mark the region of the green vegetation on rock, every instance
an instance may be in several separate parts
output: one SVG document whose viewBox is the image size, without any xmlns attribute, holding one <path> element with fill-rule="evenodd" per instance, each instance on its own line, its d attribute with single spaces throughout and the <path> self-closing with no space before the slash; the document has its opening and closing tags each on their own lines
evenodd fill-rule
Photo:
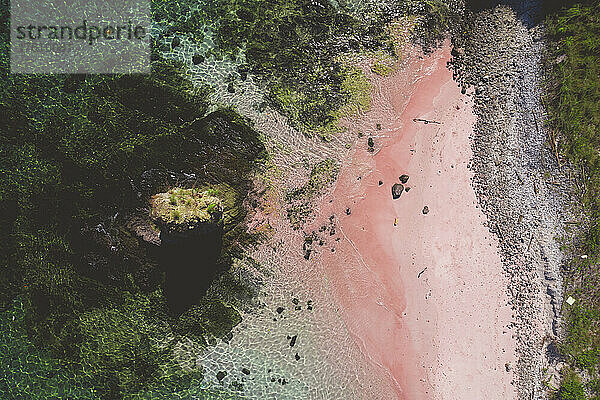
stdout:
<svg viewBox="0 0 600 400">
<path fill-rule="evenodd" d="M 172 230 L 181 231 L 189 230 L 201 224 L 208 223 L 219 223 L 222 217 L 222 207 L 220 198 L 210 195 L 208 191 L 204 192 L 194 188 L 190 189 L 176 188 L 172 188 L 168 192 L 156 194 L 151 197 L 151 209 L 150 214 L 152 219 L 159 225 Z"/>
</svg>

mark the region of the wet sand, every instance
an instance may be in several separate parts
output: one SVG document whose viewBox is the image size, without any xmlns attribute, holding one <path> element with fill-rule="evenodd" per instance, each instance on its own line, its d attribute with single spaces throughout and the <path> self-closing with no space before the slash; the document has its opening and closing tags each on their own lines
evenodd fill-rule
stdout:
<svg viewBox="0 0 600 400">
<path fill-rule="evenodd" d="M 446 67 L 451 49 L 447 46 L 424 59 L 414 52 L 402 69 L 388 77 L 370 76 L 375 83 L 372 109 L 358 120 L 348 123 L 348 129 L 365 134 L 343 165 L 333 194 L 325 198 L 321 208 L 320 221 L 334 214 L 337 232 L 321 255 L 320 260 L 339 305 L 339 310 L 349 331 L 367 358 L 387 376 L 395 387 L 398 399 L 509 399 L 517 397 L 512 382 L 515 363 L 515 348 L 508 325 L 511 321 L 511 314 L 497 241 L 485 225 L 486 219 L 479 208 L 471 183 L 472 173 L 468 167 L 472 155 L 470 137 L 475 120 L 470 97 L 463 95 Z M 396 200 L 392 199 L 391 188 L 403 173 L 409 175 L 406 191 Z M 370 134 L 374 138 L 375 152 L 368 152 L 367 138 Z M 437 121 L 441 124 L 414 122 L 414 118 Z M 427 214 L 422 213 L 425 206 L 430 210 Z"/>
</svg>

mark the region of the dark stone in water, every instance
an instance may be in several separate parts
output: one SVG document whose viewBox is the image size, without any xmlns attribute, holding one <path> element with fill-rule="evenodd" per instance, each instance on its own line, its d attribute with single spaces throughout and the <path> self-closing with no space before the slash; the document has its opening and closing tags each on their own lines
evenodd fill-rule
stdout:
<svg viewBox="0 0 600 400">
<path fill-rule="evenodd" d="M 171 44 L 172 48 L 178 47 L 180 45 L 181 41 L 179 37 L 174 37 L 172 40 Z"/>
<path fill-rule="evenodd" d="M 375 147 L 374 146 L 374 141 L 372 137 L 369 137 L 368 140 L 368 146 L 371 148 Z"/>
<path fill-rule="evenodd" d="M 399 177 L 400 182 L 403 184 L 407 183 L 408 179 L 409 181 L 409 176 L 405 174 L 404 174 Z"/>
<path fill-rule="evenodd" d="M 219 371 L 216 375 L 216 376 L 219 381 L 221 381 L 226 377 L 227 373 L 223 371 Z"/>
<path fill-rule="evenodd" d="M 299 361 L 300 359 L 300 357 L 298 353 L 296 353 L 295 356 L 296 361 Z"/>
<path fill-rule="evenodd" d="M 194 65 L 197 65 L 202 63 L 205 61 L 205 57 L 203 55 L 199 54 L 194 54 L 192 57 L 192 61 Z"/>
<path fill-rule="evenodd" d="M 297 339 L 297 335 L 295 335 L 291 337 L 290 346 L 290 347 L 294 347 L 294 346 L 296 343 Z"/>
<path fill-rule="evenodd" d="M 284 311 L 284 308 L 282 307 L 278 307 L 276 311 L 279 315 L 280 314 Z"/>
<path fill-rule="evenodd" d="M 246 368 L 242 368 L 242 370 L 241 370 L 245 375 L 249 375 L 250 374 L 250 370 Z"/>
<path fill-rule="evenodd" d="M 392 195 L 393 199 L 398 199 L 403 191 L 404 190 L 404 186 L 401 184 L 400 184 L 397 183 L 392 186 Z"/>
<path fill-rule="evenodd" d="M 234 87 L 233 82 L 230 82 L 227 87 L 227 91 L 230 93 L 235 93 L 235 91 Z"/>
</svg>

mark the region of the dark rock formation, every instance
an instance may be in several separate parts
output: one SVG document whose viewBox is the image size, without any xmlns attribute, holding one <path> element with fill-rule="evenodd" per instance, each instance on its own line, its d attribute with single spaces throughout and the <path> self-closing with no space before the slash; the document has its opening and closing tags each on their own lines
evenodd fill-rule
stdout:
<svg viewBox="0 0 600 400">
<path fill-rule="evenodd" d="M 404 174 L 400 176 L 399 179 L 402 184 L 406 184 L 409 179 L 409 176 L 405 174 Z"/>
<path fill-rule="evenodd" d="M 217 261 L 221 253 L 223 229 L 223 215 L 221 201 L 207 192 L 201 192 L 195 189 L 183 189 L 177 188 L 152 196 L 151 201 L 151 208 L 150 215 L 153 221 L 160 230 L 160 245 L 159 258 L 161 267 L 165 273 L 164 289 L 166 297 L 173 312 L 178 314 L 184 311 L 199 300 L 206 291 L 217 273 Z"/>
<path fill-rule="evenodd" d="M 205 61 L 205 57 L 203 55 L 199 54 L 194 54 L 192 57 L 192 61 L 194 65 L 197 65 L 202 63 Z"/>
<path fill-rule="evenodd" d="M 401 195 L 404 190 L 404 186 L 401 184 L 400 184 L 397 183 L 392 186 L 392 195 L 393 199 L 398 199 Z"/>
</svg>

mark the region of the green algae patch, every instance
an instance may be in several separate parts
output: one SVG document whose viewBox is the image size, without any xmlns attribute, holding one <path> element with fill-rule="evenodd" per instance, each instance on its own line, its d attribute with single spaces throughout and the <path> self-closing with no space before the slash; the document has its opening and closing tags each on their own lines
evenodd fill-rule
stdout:
<svg viewBox="0 0 600 400">
<path fill-rule="evenodd" d="M 308 182 L 300 187 L 290 192 L 286 196 L 286 200 L 291 204 L 287 211 L 288 218 L 295 229 L 299 229 L 310 217 L 313 213 L 311 203 L 314 198 L 322 194 L 325 189 L 334 182 L 337 176 L 339 168 L 338 162 L 334 159 L 328 158 L 318 163 L 312 168 Z"/>
<path fill-rule="evenodd" d="M 338 172 L 339 166 L 336 160 L 329 158 L 318 163 L 312 168 L 308 182 L 299 188 L 289 193 L 287 196 L 288 201 L 299 200 L 310 200 L 317 195 L 321 194 L 322 190 L 335 181 Z"/>
<path fill-rule="evenodd" d="M 196 189 L 173 188 L 167 192 L 157 194 L 151 197 L 151 207 L 150 216 L 158 225 L 166 227 L 171 231 L 184 232 L 191 230 L 202 224 L 219 222 L 222 217 L 223 208 L 220 199 L 214 196 L 208 191 L 202 192 Z"/>
<path fill-rule="evenodd" d="M 375 53 L 374 54 L 374 60 L 370 67 L 371 71 L 379 76 L 386 77 L 392 74 L 396 70 L 396 66 L 398 59 L 392 55 L 380 51 Z"/>
</svg>

